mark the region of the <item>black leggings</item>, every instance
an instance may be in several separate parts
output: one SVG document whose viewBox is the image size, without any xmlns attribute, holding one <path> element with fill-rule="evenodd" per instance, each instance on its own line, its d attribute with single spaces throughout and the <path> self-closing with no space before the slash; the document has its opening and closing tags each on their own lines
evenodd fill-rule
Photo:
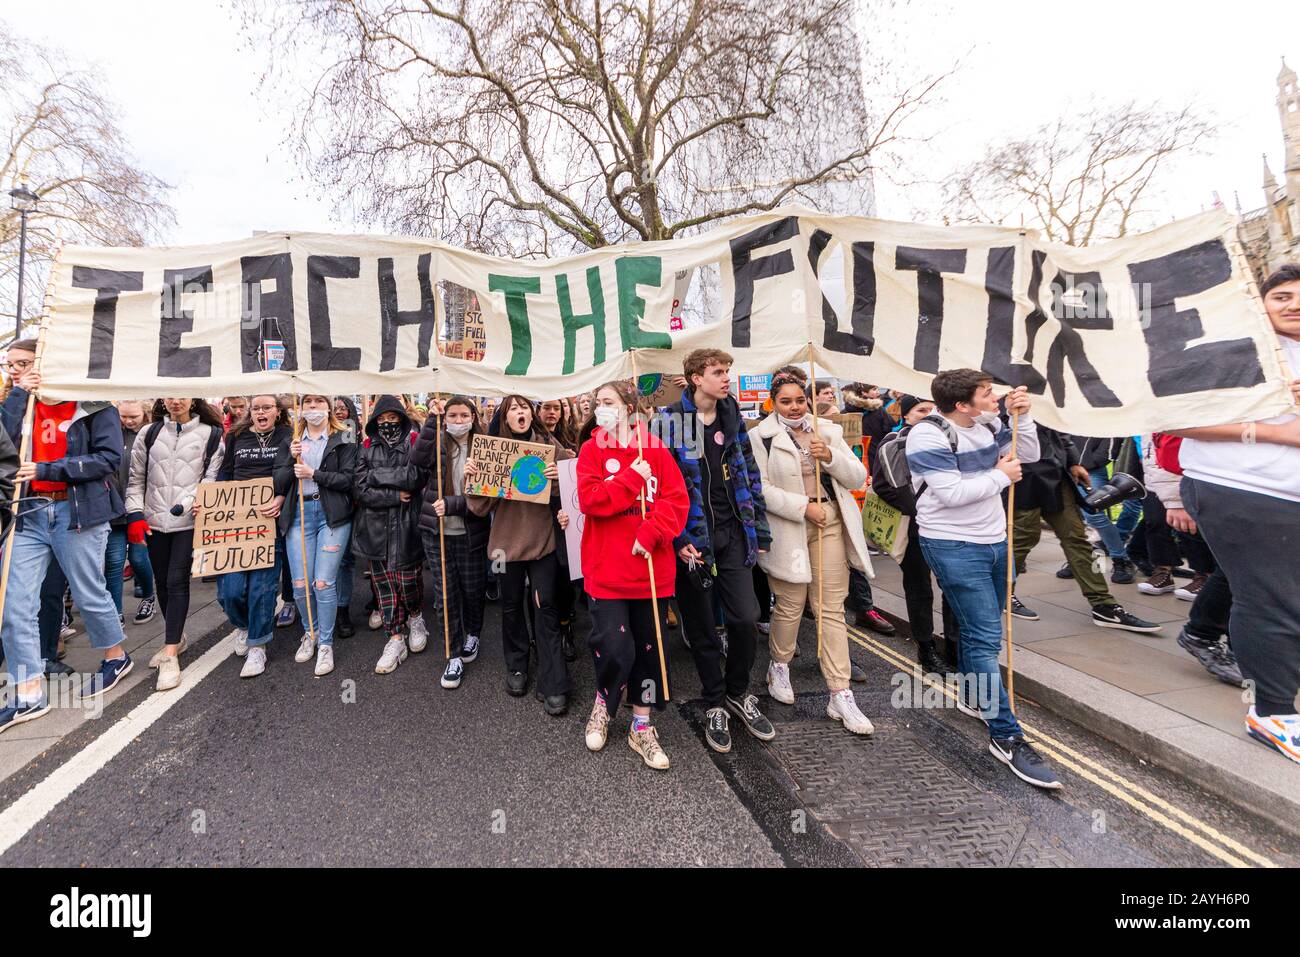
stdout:
<svg viewBox="0 0 1300 957">
<path fill-rule="evenodd" d="M 615 716 L 624 692 L 630 705 L 664 708 L 653 606 L 650 599 L 599 599 L 587 596 L 593 625 L 588 642 L 592 652 L 597 689 L 604 700 L 611 718 Z"/>
<path fill-rule="evenodd" d="M 156 589 L 158 604 L 166 623 L 166 644 L 175 645 L 181 642 L 190 602 L 190 572 L 194 532 L 192 528 L 169 533 L 153 531 L 146 538 L 150 562 L 157 580 Z"/>
</svg>

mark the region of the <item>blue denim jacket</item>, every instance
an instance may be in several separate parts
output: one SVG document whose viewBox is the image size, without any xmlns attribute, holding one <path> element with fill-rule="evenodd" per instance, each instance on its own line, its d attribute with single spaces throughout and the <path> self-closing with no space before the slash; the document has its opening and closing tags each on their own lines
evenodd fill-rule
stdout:
<svg viewBox="0 0 1300 957">
<path fill-rule="evenodd" d="M 80 402 L 67 431 L 67 449 L 65 457 L 56 461 L 37 464 L 37 479 L 67 483 L 69 496 L 69 528 L 79 530 L 108 522 L 124 513 L 124 504 L 114 478 L 121 460 L 123 441 L 120 417 L 110 402 Z M 28 395 L 25 390 L 15 387 L 0 408 L 0 419 L 15 447 L 21 447 L 21 436 Z M 41 506 L 40 502 L 27 502 L 19 507 L 19 531 L 22 527 L 21 514 Z"/>
</svg>

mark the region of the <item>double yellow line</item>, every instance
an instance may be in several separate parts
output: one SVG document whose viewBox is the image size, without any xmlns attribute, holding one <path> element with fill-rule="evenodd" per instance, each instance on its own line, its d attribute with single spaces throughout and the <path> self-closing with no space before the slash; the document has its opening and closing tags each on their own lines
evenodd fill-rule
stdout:
<svg viewBox="0 0 1300 957">
<path fill-rule="evenodd" d="M 1234 867 L 1277 867 L 1275 863 L 1160 797 L 1021 720 L 1021 726 L 1036 748 L 1059 764 L 1140 812 L 1144 816 L 1190 842 L 1224 863 Z M 957 699 L 953 691 L 923 674 L 918 664 L 862 631 L 849 626 L 850 639 L 883 660 L 921 678 L 927 684 L 940 690 L 951 699 Z"/>
</svg>

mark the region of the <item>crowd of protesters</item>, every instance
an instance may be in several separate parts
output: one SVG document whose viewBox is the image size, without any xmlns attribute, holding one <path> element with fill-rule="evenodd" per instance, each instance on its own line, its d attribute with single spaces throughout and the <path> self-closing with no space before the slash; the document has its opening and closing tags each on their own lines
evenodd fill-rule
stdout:
<svg viewBox="0 0 1300 957">
<path fill-rule="evenodd" d="M 106 694 L 135 666 L 125 647 L 125 581 L 139 598 L 130 628 L 164 616 L 165 643 L 149 662 L 162 692 L 182 683 L 198 484 L 270 478 L 275 496 L 260 512 L 277 523 L 278 547 L 273 567 L 219 575 L 216 588 L 247 680 L 263 674 L 276 628 L 302 621 L 295 661 L 322 677 L 334 671 L 334 641 L 354 635 L 352 585 L 359 564 L 367 587 L 366 624 L 385 636 L 374 670 L 387 675 L 430 646 L 450 649 L 438 684 L 456 690 L 479 655 L 487 605 L 499 602 L 507 694 L 534 693 L 549 716 L 566 714 L 573 691 L 571 670 L 585 642 L 597 690 L 585 731 L 586 747 L 600 751 L 622 703 L 631 708 L 628 744 L 655 770 L 670 764 L 650 717 L 668 701 L 663 634 L 679 632 L 699 675 L 707 746 L 729 752 L 733 722 L 761 741 L 778 734 L 761 706 L 752 672 L 761 634 L 769 641 L 765 689 L 774 703 L 795 704 L 790 670 L 803 620 L 816 620 L 818 665 L 827 689 L 826 716 L 856 735 L 873 733 L 851 689 L 864 676 L 849 658 L 850 623 L 891 634 L 895 627 L 873 607 L 870 580 L 881 555 L 864 533 L 859 500 L 867 489 L 908 518 L 906 539 L 889 547 L 901 565 L 909 627 L 922 671 L 947 676 L 961 710 L 987 725 L 990 753 L 1031 785 L 1059 788 L 1054 770 L 1025 740 L 1002 682 L 1003 613 L 1034 621 L 1036 612 L 1009 588 L 1047 524 L 1066 553 L 1059 577 L 1076 581 L 1098 627 L 1158 635 L 1161 627 L 1125 611 L 1109 587 L 1126 584 L 1193 603 L 1177 641 L 1218 679 L 1255 689 L 1245 724 L 1252 737 L 1300 761 L 1300 563 L 1286 558 L 1300 541 L 1300 416 L 1118 439 L 1063 435 L 1036 422 L 1024 387 L 997 398 L 991 377 L 975 370 L 942 371 L 923 397 L 853 383 L 842 390 L 846 414 L 862 416 L 863 455 L 846 443 L 834 387 L 790 365 L 774 373 L 767 402 L 747 411 L 731 393 L 731 356 L 701 349 L 685 357 L 678 402 L 647 410 L 629 382 L 612 381 L 585 395 L 536 403 L 516 394 L 501 399 L 365 397 L 303 396 L 262 395 L 118 402 L 34 402 L 26 462 L 17 459 L 30 398 L 41 386 L 31 340 L 8 349 L 9 390 L 0 408 L 0 493 L 21 492 L 6 543 L 11 565 L 3 612 L 3 648 L 10 687 L 0 714 L 0 731 L 49 712 L 47 679 L 72 671 L 63 662 L 69 595 L 102 662 L 77 688 L 83 698 Z M 551 446 L 549 503 L 474 495 L 473 437 L 484 434 Z M 1260 291 L 1289 366 L 1300 370 L 1300 266 L 1270 276 Z M 565 542 L 578 528 L 559 500 L 558 463 L 576 458 L 583 578 L 573 581 Z M 1089 506 L 1086 496 L 1122 473 L 1138 479 L 1138 493 L 1109 508 Z M 1007 491 L 1015 485 L 1011 570 L 1008 576 Z M 574 631 L 580 605 L 590 620 L 585 641 Z M 942 632 L 934 628 L 935 581 L 942 606 Z"/>
</svg>

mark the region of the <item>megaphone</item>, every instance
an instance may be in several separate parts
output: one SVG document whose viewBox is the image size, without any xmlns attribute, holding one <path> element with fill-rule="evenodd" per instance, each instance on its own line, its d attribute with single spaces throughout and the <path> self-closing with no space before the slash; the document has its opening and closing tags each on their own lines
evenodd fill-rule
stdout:
<svg viewBox="0 0 1300 957">
<path fill-rule="evenodd" d="M 1123 472 L 1116 472 L 1107 484 L 1091 491 L 1082 501 L 1089 510 L 1096 512 L 1104 511 L 1117 504 L 1131 499 L 1146 498 L 1146 490 L 1142 483 L 1132 476 Z"/>
</svg>

